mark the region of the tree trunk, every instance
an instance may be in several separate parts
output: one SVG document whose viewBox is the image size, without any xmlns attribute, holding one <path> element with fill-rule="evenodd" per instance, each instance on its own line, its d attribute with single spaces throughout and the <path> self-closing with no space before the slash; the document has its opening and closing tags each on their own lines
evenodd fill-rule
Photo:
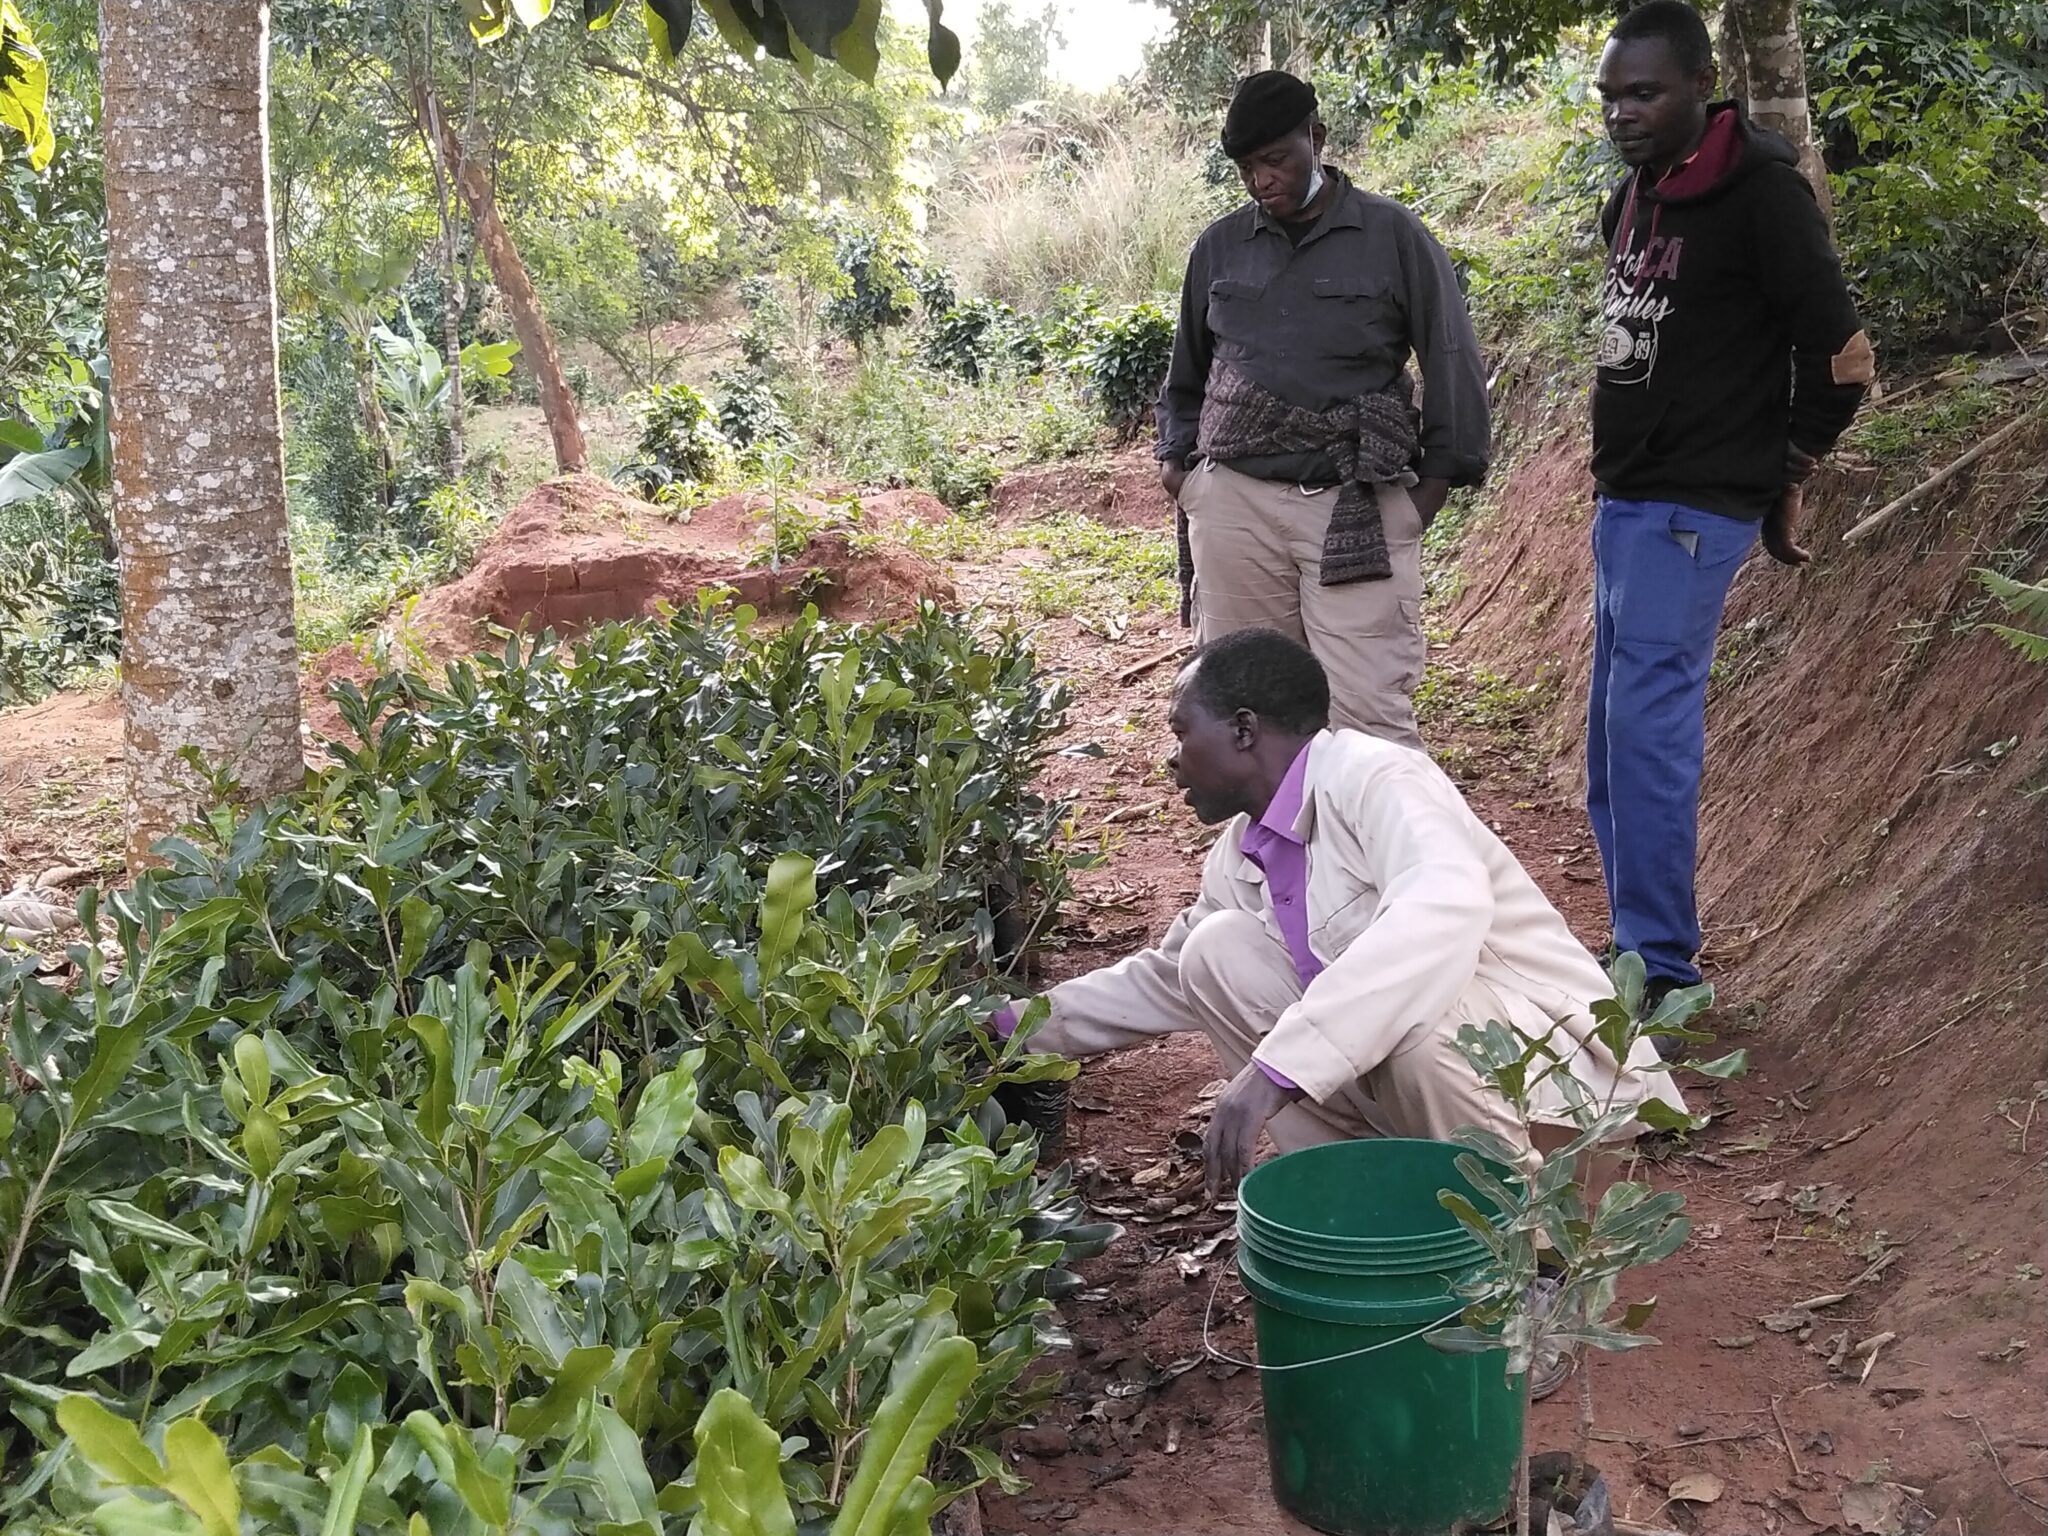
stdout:
<svg viewBox="0 0 2048 1536">
<path fill-rule="evenodd" d="M 1722 24 L 1721 55 L 1729 86 L 1757 124 L 1784 135 L 1800 155 L 1800 167 L 1832 225 L 1832 201 L 1825 164 L 1813 136 L 1796 0 L 1726 0 Z"/>
<path fill-rule="evenodd" d="M 376 323 L 376 312 L 369 304 L 343 310 L 343 322 L 358 389 L 359 409 L 365 431 L 376 450 L 379 466 L 379 506 L 387 514 L 390 508 L 398 460 L 395 440 L 379 395 L 371 329 Z"/>
<path fill-rule="evenodd" d="M 509 310 L 523 358 L 535 374 L 559 472 L 567 473 L 587 468 L 588 454 L 574 397 L 567 384 L 553 335 L 511 236 L 497 213 L 494 196 L 482 166 L 468 156 L 429 87 L 420 86 L 417 99 L 422 122 L 438 134 L 442 155 L 468 209 L 476 235 Z"/>
<path fill-rule="evenodd" d="M 106 198 L 109 216 L 107 317 L 112 369 L 112 462 L 124 634 L 121 672 L 128 784 L 127 845 L 131 869 L 147 861 L 151 844 L 200 810 L 204 785 L 177 757 L 188 746 L 235 775 L 252 799 L 290 791 L 304 782 L 297 656 L 277 373 L 276 314 L 268 175 L 267 0 L 211 0 L 204 5 L 166 6 L 159 0 L 103 0 L 100 11 Z"/>
<path fill-rule="evenodd" d="M 460 323 L 465 297 L 459 274 L 456 192 L 450 184 L 452 174 L 444 155 L 439 100 L 419 82 L 415 82 L 415 93 L 424 122 L 436 188 L 436 208 L 442 235 L 441 263 L 443 284 L 442 320 L 444 363 L 448 378 L 449 440 L 445 470 L 450 481 L 460 478 L 464 467 L 465 408 L 461 356 Z"/>
</svg>

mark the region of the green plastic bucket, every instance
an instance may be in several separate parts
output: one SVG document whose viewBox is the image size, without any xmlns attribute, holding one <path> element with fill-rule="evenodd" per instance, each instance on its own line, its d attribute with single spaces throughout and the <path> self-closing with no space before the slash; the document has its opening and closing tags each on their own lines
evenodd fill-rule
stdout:
<svg viewBox="0 0 2048 1536">
<path fill-rule="evenodd" d="M 1337 1536 L 1454 1536 L 1505 1517 L 1523 1431 L 1524 1399 L 1519 1382 L 1507 1381 L 1501 1353 L 1449 1354 L 1426 1341 L 1432 1325 L 1453 1322 L 1462 1305 L 1455 1288 L 1484 1259 L 1485 1247 L 1437 1202 L 1443 1188 L 1473 1194 L 1454 1166 L 1459 1147 L 1427 1140 L 1369 1139 L 1318 1146 L 1281 1157 L 1254 1169 L 1239 1188 L 1240 1275 L 1252 1298 L 1273 1486 L 1278 1504 L 1304 1523 Z"/>
</svg>

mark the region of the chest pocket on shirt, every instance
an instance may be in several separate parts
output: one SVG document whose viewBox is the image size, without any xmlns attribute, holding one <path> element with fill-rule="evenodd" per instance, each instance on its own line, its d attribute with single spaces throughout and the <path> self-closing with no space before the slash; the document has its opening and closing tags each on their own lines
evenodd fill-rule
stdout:
<svg viewBox="0 0 2048 1536">
<path fill-rule="evenodd" d="M 1333 961 L 1348 948 L 1370 924 L 1377 913 L 1381 892 L 1369 886 L 1339 906 L 1310 931 L 1311 946 L 1327 963 Z"/>
<path fill-rule="evenodd" d="M 1383 355 L 1391 351 L 1405 354 L 1408 346 L 1405 317 L 1387 280 L 1368 274 L 1349 274 L 1313 279 L 1314 321 L 1312 344 L 1326 355 L 1342 358 Z"/>
<path fill-rule="evenodd" d="M 1260 316 L 1265 284 L 1241 279 L 1215 279 L 1209 284 L 1207 317 L 1210 330 L 1217 337 L 1242 347 L 1255 344 L 1262 330 Z"/>
</svg>

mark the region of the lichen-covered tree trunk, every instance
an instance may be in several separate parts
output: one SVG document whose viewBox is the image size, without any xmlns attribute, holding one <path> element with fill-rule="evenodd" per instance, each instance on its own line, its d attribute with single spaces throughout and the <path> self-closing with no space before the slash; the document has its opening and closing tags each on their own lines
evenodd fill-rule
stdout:
<svg viewBox="0 0 2048 1536">
<path fill-rule="evenodd" d="M 465 151 L 458 134 L 429 89 L 421 87 L 416 102 L 422 124 L 437 134 L 443 159 L 467 207 L 476 236 L 509 311 L 524 360 L 534 373 L 559 472 L 567 473 L 587 468 L 588 453 L 574 396 L 568 387 L 553 334 L 511 235 L 496 210 L 494 194 L 482 165 Z"/>
<path fill-rule="evenodd" d="M 1832 200 L 1825 165 L 1812 131 L 1803 49 L 1798 21 L 1797 0 L 1726 0 L 1722 21 L 1721 55 L 1728 89 L 1741 100 L 1754 121 L 1785 136 L 1799 153 L 1800 167 L 1832 223 Z"/>
<path fill-rule="evenodd" d="M 197 5 L 166 5 L 160 0 L 101 0 L 100 13 L 106 196 L 109 220 L 107 316 L 112 367 L 114 512 L 120 546 L 123 623 L 122 683 L 128 787 L 127 844 L 131 868 L 144 861 L 154 840 L 192 817 L 203 785 L 177 755 L 188 746 L 235 775 L 251 798 L 289 791 L 303 782 L 297 657 L 279 400 L 268 156 L 266 0 L 213 0 Z"/>
</svg>

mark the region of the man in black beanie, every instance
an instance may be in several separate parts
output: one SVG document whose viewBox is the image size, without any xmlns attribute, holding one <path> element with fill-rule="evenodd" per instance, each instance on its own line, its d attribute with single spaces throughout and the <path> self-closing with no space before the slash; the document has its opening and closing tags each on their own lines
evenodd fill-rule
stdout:
<svg viewBox="0 0 2048 1536">
<path fill-rule="evenodd" d="M 1272 627 L 1307 645 L 1326 668 L 1332 688 L 1332 722 L 1419 749 L 1411 696 L 1424 671 L 1420 537 L 1453 485 L 1479 484 L 1489 464 L 1490 432 L 1483 365 L 1448 258 L 1414 214 L 1394 201 L 1362 191 L 1320 158 L 1326 137 L 1311 84 L 1272 69 L 1243 81 L 1226 115 L 1221 141 L 1252 201 L 1206 229 L 1189 256 L 1172 363 L 1156 409 L 1162 481 L 1180 509 L 1183 616 L 1202 644 L 1241 628 Z M 1415 358 L 1424 384 L 1418 413 L 1407 367 Z"/>
</svg>

